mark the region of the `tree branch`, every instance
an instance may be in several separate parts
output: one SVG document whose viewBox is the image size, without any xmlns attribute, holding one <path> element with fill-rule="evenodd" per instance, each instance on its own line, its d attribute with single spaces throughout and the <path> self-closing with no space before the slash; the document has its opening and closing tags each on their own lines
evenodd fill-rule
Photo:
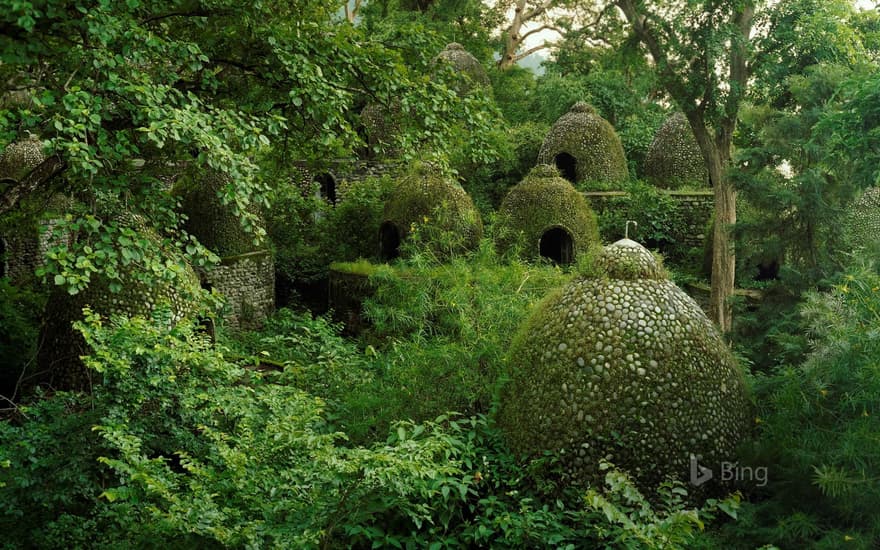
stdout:
<svg viewBox="0 0 880 550">
<path fill-rule="evenodd" d="M 553 45 L 545 41 L 543 44 L 532 47 L 514 56 L 514 62 L 519 61 L 538 51 L 549 48 Z"/>
<path fill-rule="evenodd" d="M 525 41 L 526 38 L 532 35 L 542 31 L 547 30 L 553 31 L 561 35 L 564 35 L 564 30 L 560 28 L 553 25 L 546 24 L 539 27 L 530 30 L 519 37 L 519 41 Z"/>
<path fill-rule="evenodd" d="M 59 174 L 66 168 L 66 164 L 60 156 L 56 155 L 52 155 L 35 167 L 25 176 L 20 181 L 16 182 L 8 189 L 0 197 L 0 215 L 4 215 L 13 209 L 22 198 L 32 193 L 40 187 L 46 184 Z"/>
</svg>

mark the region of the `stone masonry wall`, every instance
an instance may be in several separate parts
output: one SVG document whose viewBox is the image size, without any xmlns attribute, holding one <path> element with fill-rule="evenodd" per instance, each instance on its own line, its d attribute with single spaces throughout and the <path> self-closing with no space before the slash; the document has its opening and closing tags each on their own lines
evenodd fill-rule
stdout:
<svg viewBox="0 0 880 550">
<path fill-rule="evenodd" d="M 229 312 L 225 319 L 230 327 L 243 330 L 259 328 L 268 315 L 273 312 L 275 305 L 274 301 L 275 281 L 274 263 L 271 254 L 268 250 L 264 250 L 222 259 L 220 264 L 201 274 L 204 283 L 208 284 L 226 298 Z"/>
</svg>

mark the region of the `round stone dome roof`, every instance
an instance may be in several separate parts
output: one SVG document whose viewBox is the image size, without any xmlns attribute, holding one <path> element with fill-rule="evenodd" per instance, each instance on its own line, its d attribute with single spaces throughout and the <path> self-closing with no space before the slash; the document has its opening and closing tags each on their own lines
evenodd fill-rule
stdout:
<svg viewBox="0 0 880 550">
<path fill-rule="evenodd" d="M 41 141 L 32 136 L 30 139 L 26 139 L 10 143 L 6 147 L 0 154 L 0 179 L 9 178 L 18 181 L 45 160 Z"/>
<path fill-rule="evenodd" d="M 437 55 L 434 62 L 448 64 L 457 72 L 466 77 L 465 81 L 460 83 L 456 90 L 461 94 L 464 95 L 476 87 L 490 88 L 490 80 L 483 66 L 473 55 L 466 51 L 461 44 L 453 42 L 447 45 L 444 50 Z"/>
<path fill-rule="evenodd" d="M 401 112 L 398 104 L 392 105 L 390 109 L 378 103 L 370 103 L 363 108 L 360 114 L 361 123 L 366 134 L 367 143 L 373 153 L 395 156 L 400 152 L 394 148 L 394 143 L 400 132 L 400 120 Z"/>
<path fill-rule="evenodd" d="M 229 176 L 213 170 L 206 169 L 198 173 L 189 172 L 180 178 L 174 188 L 174 193 L 181 198 L 182 212 L 188 216 L 184 226 L 186 231 L 197 238 L 201 244 L 222 258 L 235 256 L 259 250 L 266 247 L 253 244 L 256 237 L 254 232 L 245 231 L 239 216 L 234 213 L 232 205 L 223 203 L 218 194 L 230 183 Z M 264 222 L 258 216 L 257 227 L 262 229 Z"/>
<path fill-rule="evenodd" d="M 498 212 L 498 245 L 504 251 L 518 242 L 521 246 L 521 254 L 527 258 L 534 258 L 539 255 L 542 238 L 553 229 L 563 229 L 571 238 L 573 256 L 585 252 L 592 246 L 600 242 L 596 217 L 584 196 L 573 187 L 571 183 L 560 177 L 556 168 L 546 165 L 538 165 L 518 184 L 512 188 L 502 202 Z"/>
<path fill-rule="evenodd" d="M 578 102 L 565 114 L 554 123 L 544 140 L 538 156 L 538 163 L 554 165 L 566 172 L 571 172 L 567 176 L 580 190 L 590 190 L 600 187 L 621 183 L 628 179 L 628 170 L 624 151 L 620 140 L 614 129 L 606 120 L 599 116 L 591 106 L 583 102 Z"/>
<path fill-rule="evenodd" d="M 880 187 L 872 187 L 865 190 L 853 204 L 845 220 L 846 241 L 849 246 L 855 248 L 860 248 L 880 240 Z"/>
<path fill-rule="evenodd" d="M 652 489 L 666 477 L 688 480 L 690 455 L 711 469 L 726 460 L 734 460 L 735 449 L 747 427 L 750 414 L 743 377 L 722 338 L 696 303 L 667 278 L 656 278 L 656 261 L 648 251 L 631 241 L 621 241 L 606 248 L 606 266 L 616 259 L 633 260 L 648 271 L 641 273 L 612 267 L 606 276 L 578 279 L 546 299 L 528 320 L 510 350 L 510 382 L 503 388 L 497 421 L 514 452 L 536 456 L 547 450 L 557 454 L 566 473 L 577 482 L 599 481 L 599 460 L 606 459 L 630 473 L 643 488 Z"/>
<path fill-rule="evenodd" d="M 442 257 L 449 253 L 475 249 L 479 244 L 482 234 L 482 224 L 479 214 L 470 197 L 461 187 L 425 166 L 417 166 L 400 179 L 383 211 L 382 239 L 386 239 L 388 231 L 393 231 L 398 244 L 407 237 L 412 229 L 417 226 L 427 225 L 451 235 L 455 242 L 451 243 L 453 250 L 440 250 L 440 243 L 430 243 L 439 246 L 433 251 Z M 383 249 L 382 254 L 388 259 L 397 255 Z"/>
<path fill-rule="evenodd" d="M 644 170 L 647 181 L 658 188 L 677 189 L 688 185 L 702 187 L 709 186 L 708 171 L 701 151 L 688 121 L 684 114 L 679 112 L 674 114 L 667 119 L 657 132 L 646 154 Z"/>
</svg>

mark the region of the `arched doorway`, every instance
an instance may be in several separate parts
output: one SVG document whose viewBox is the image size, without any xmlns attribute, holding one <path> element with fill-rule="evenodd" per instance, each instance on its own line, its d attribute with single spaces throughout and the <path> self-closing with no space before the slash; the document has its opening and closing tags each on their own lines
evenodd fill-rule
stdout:
<svg viewBox="0 0 880 550">
<path fill-rule="evenodd" d="M 562 177 L 572 183 L 576 183 L 577 177 L 577 160 L 571 155 L 565 152 L 561 152 L 554 157 L 554 162 Z"/>
<path fill-rule="evenodd" d="M 539 250 L 540 256 L 549 259 L 556 264 L 565 265 L 571 264 L 574 260 L 574 255 L 573 240 L 571 234 L 565 229 L 561 227 L 553 227 L 544 232 L 539 243 Z"/>
<path fill-rule="evenodd" d="M 391 222 L 386 221 L 381 225 L 379 238 L 380 240 L 380 246 L 379 255 L 381 260 L 386 262 L 395 259 L 399 257 L 401 240 L 400 233 L 397 227 Z"/>
<path fill-rule="evenodd" d="M 318 193 L 320 197 L 332 205 L 336 205 L 337 195 L 336 182 L 333 176 L 328 173 L 324 173 L 315 177 L 314 180 L 318 185 Z"/>
</svg>

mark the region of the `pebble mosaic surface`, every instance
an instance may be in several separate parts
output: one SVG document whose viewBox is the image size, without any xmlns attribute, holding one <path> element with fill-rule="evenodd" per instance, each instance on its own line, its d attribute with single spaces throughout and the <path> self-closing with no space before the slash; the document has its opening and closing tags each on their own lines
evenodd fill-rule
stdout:
<svg viewBox="0 0 880 550">
<path fill-rule="evenodd" d="M 880 186 L 866 189 L 855 202 L 846 221 L 846 234 L 849 245 L 853 247 L 863 247 L 873 242 L 880 241 Z"/>
<path fill-rule="evenodd" d="M 676 113 L 667 119 L 658 131 L 646 155 L 644 170 L 647 181 L 660 188 L 677 189 L 685 186 L 702 187 L 709 187 L 709 177 L 704 158 L 688 121 L 683 113 Z"/>
<path fill-rule="evenodd" d="M 484 68 L 476 58 L 466 50 L 461 44 L 453 42 L 447 45 L 445 49 L 439 53 L 435 59 L 435 62 L 439 62 L 448 63 L 456 71 L 466 76 L 467 80 L 459 83 L 457 91 L 464 96 L 476 87 L 480 87 L 488 89 L 490 86 L 490 80 Z"/>
<path fill-rule="evenodd" d="M 698 305 L 672 282 L 666 279 L 650 252 L 632 241 L 622 241 L 606 247 L 603 262 L 611 267 L 607 277 L 577 279 L 561 291 L 547 298 L 531 317 L 511 348 L 510 381 L 503 390 L 498 421 L 514 451 L 534 457 L 548 450 L 557 454 L 566 472 L 577 482 L 599 480 L 598 465 L 603 458 L 628 471 L 643 488 L 651 488 L 667 477 L 687 480 L 691 453 L 707 466 L 734 459 L 735 448 L 747 427 L 750 412 L 743 379 L 725 343 Z M 623 260 L 625 268 L 612 267 Z"/>
</svg>

